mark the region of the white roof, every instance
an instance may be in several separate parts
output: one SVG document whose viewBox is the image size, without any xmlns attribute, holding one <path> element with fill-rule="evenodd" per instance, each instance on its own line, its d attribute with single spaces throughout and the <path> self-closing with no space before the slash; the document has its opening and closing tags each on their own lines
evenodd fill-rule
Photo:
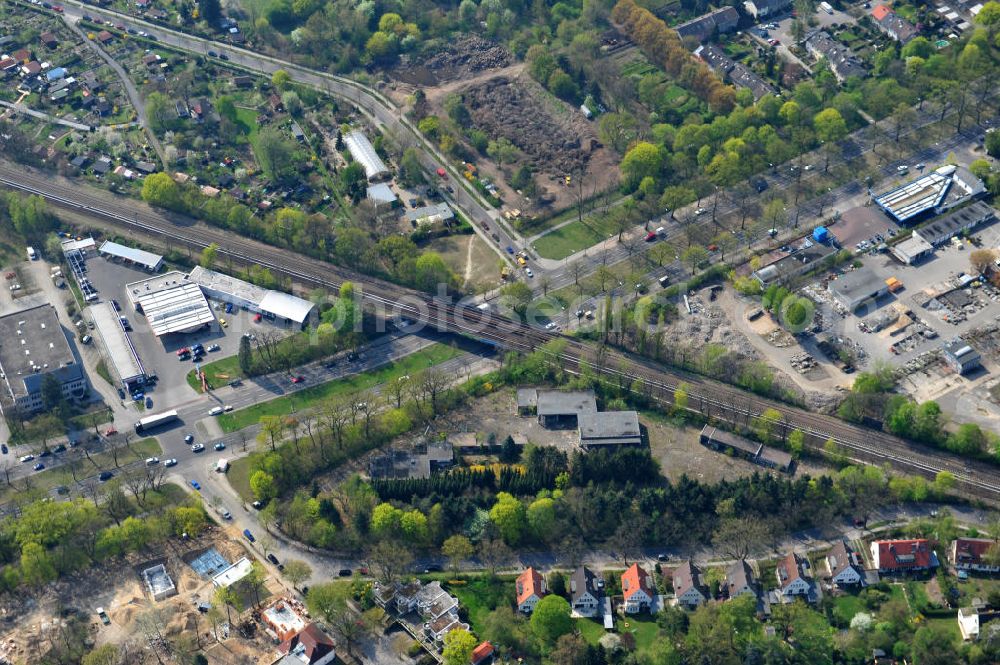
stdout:
<svg viewBox="0 0 1000 665">
<path fill-rule="evenodd" d="M 951 173 L 942 173 L 940 169 L 916 179 L 876 197 L 875 201 L 899 221 L 904 221 L 916 215 L 939 205 L 952 181 Z"/>
<path fill-rule="evenodd" d="M 75 250 L 85 251 L 86 250 L 96 248 L 96 243 L 92 237 L 87 237 L 79 240 L 71 239 L 66 239 L 61 242 L 62 250 L 64 253 Z"/>
<path fill-rule="evenodd" d="M 960 18 L 959 14 L 956 12 L 952 11 L 945 15 L 949 20 L 956 21 Z"/>
<path fill-rule="evenodd" d="M 233 298 L 242 300 L 255 305 L 259 304 L 267 294 L 268 290 L 245 281 L 196 265 L 187 278 L 208 290 L 226 294 Z"/>
<path fill-rule="evenodd" d="M 99 252 L 107 254 L 132 261 L 132 262 L 146 267 L 151 270 L 155 270 L 159 268 L 163 261 L 163 257 L 159 255 L 139 249 L 126 246 L 110 241 L 105 241 L 100 247 Z"/>
<path fill-rule="evenodd" d="M 969 8 L 969 11 L 972 16 L 976 16 L 983 8 L 983 4 L 979 3 Z"/>
<path fill-rule="evenodd" d="M 218 574 L 213 579 L 213 584 L 218 587 L 227 587 L 241 580 L 251 572 L 252 568 L 251 563 L 245 556 Z"/>
<path fill-rule="evenodd" d="M 120 322 L 118 313 L 114 310 L 110 302 L 101 302 L 90 306 L 91 316 L 94 322 L 96 330 L 107 352 L 107 357 L 119 379 L 126 381 L 142 376 L 144 372 L 139 359 L 132 344 Z"/>
<path fill-rule="evenodd" d="M 291 320 L 301 324 L 305 322 L 315 305 L 309 301 L 281 292 L 272 290 L 267 292 L 259 304 L 260 310 L 273 314 L 277 317 Z"/>
<path fill-rule="evenodd" d="M 138 299 L 145 317 L 156 336 L 179 332 L 187 332 L 216 320 L 199 286 L 190 282 L 185 282 L 171 288 L 142 294 Z"/>
<path fill-rule="evenodd" d="M 368 199 L 380 203 L 394 203 L 398 198 L 387 183 L 377 183 L 367 188 L 366 194 Z"/>
<path fill-rule="evenodd" d="M 363 167 L 369 180 L 374 179 L 389 173 L 388 169 L 376 152 L 372 144 L 362 132 L 355 130 L 344 136 L 344 141 L 355 161 L 359 162 Z"/>
</svg>

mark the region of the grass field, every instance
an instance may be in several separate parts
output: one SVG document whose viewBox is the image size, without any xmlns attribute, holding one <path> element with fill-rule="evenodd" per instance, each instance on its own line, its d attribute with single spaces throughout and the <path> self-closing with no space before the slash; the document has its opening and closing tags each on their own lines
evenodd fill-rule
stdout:
<svg viewBox="0 0 1000 665">
<path fill-rule="evenodd" d="M 458 355 L 459 350 L 441 344 L 434 345 L 398 360 L 379 367 L 368 372 L 331 381 L 243 409 L 222 415 L 217 419 L 224 432 L 233 432 L 258 422 L 262 416 L 284 415 L 290 413 L 293 407 L 297 410 L 309 409 L 328 399 L 340 395 L 367 389 L 446 361 Z"/>
<path fill-rule="evenodd" d="M 250 461 L 249 457 L 243 457 L 232 461 L 226 474 L 228 482 L 235 491 L 248 502 L 252 502 L 254 499 L 249 485 Z"/>
<path fill-rule="evenodd" d="M 485 617 L 497 607 L 504 604 L 513 605 L 514 601 L 514 585 L 512 576 L 498 576 L 491 579 L 485 575 L 469 579 L 455 580 L 446 584 L 447 590 L 454 594 L 468 614 L 470 627 L 474 633 L 481 635 Z"/>
<path fill-rule="evenodd" d="M 69 486 L 74 483 L 73 476 L 65 464 L 58 467 L 35 473 L 31 477 L 31 487 L 47 491 L 62 485 Z M 146 438 L 131 443 L 129 447 L 122 450 L 118 457 L 119 466 L 123 466 L 136 461 L 160 454 L 161 448 L 158 442 L 153 438 Z M 115 465 L 110 453 L 98 453 L 90 456 L 90 460 L 82 457 L 80 467 L 76 475 L 81 478 L 88 477 L 105 470 L 115 470 Z M 8 484 L 0 492 L 0 502 L 10 501 L 18 491 Z M 41 458 L 42 464 L 52 458 Z"/>
<path fill-rule="evenodd" d="M 607 216 L 591 216 L 565 225 L 546 234 L 532 244 L 540 256 L 551 259 L 559 260 L 592 246 L 616 234 L 616 229 L 612 220 Z"/>
<path fill-rule="evenodd" d="M 205 373 L 208 381 L 211 386 L 221 386 L 236 378 L 244 378 L 243 373 L 239 366 L 238 357 L 235 355 L 212 361 L 201 368 Z M 192 369 L 187 375 L 187 383 L 197 392 L 201 393 L 201 385 Z"/>
<path fill-rule="evenodd" d="M 835 616 L 846 624 L 849 624 L 852 618 L 859 612 L 864 610 L 864 606 L 860 599 L 855 595 L 843 595 L 835 598 L 833 612 Z"/>
</svg>

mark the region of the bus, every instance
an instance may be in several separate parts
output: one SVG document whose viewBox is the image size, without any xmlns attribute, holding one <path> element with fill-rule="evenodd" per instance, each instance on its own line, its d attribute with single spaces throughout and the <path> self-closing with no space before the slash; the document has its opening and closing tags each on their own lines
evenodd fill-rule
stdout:
<svg viewBox="0 0 1000 665">
<path fill-rule="evenodd" d="M 141 434 L 172 422 L 178 419 L 178 414 L 176 410 L 171 410 L 162 413 L 145 417 L 136 422 L 134 426 L 136 434 Z"/>
</svg>

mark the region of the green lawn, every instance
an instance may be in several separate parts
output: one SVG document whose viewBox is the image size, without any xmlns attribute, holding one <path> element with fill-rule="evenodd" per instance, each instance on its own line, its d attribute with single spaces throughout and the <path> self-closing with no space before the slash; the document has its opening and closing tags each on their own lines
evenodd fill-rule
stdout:
<svg viewBox="0 0 1000 665">
<path fill-rule="evenodd" d="M 603 620 L 592 619 L 588 618 L 581 618 L 575 620 L 576 629 L 580 632 L 581 636 L 590 644 L 597 644 L 603 635 L 607 632 L 603 625 Z"/>
<path fill-rule="evenodd" d="M 227 479 L 232 488 L 247 502 L 252 502 L 254 498 L 249 485 L 250 463 L 250 457 L 243 457 L 231 461 L 229 469 L 226 473 Z"/>
<path fill-rule="evenodd" d="M 66 464 L 58 467 L 35 473 L 30 477 L 32 487 L 38 489 L 47 491 L 60 485 L 70 486 L 74 483 L 73 476 Z M 129 447 L 121 451 L 118 456 L 119 467 L 136 461 L 160 454 L 162 449 L 155 438 L 145 438 L 131 443 Z M 111 453 L 100 453 L 91 455 L 89 460 L 85 458 L 80 458 L 78 477 L 89 477 L 100 471 L 116 469 Z M 18 490 L 8 485 L 0 489 L 0 502 L 10 501 L 23 485 Z M 42 464 L 52 458 L 41 458 Z"/>
<path fill-rule="evenodd" d="M 239 366 L 238 356 L 234 355 L 210 362 L 200 367 L 205 373 L 210 386 L 221 386 L 236 378 L 243 378 L 244 376 Z M 197 378 L 193 369 L 187 375 L 187 383 L 197 392 L 202 392 L 200 382 Z"/>
<path fill-rule="evenodd" d="M 548 233 L 535 241 L 533 246 L 541 257 L 556 260 L 560 260 L 594 245 L 607 238 L 607 234 L 598 233 L 594 226 L 588 224 L 589 220 L 582 223 L 578 221 L 568 224 Z"/>
<path fill-rule="evenodd" d="M 237 107 L 236 112 L 238 122 L 246 133 L 251 143 L 255 141 L 259 128 L 257 121 L 257 112 L 253 109 L 249 108 Z"/>
<path fill-rule="evenodd" d="M 455 595 L 461 605 L 468 613 L 470 627 L 474 633 L 482 635 L 483 622 L 488 614 L 499 606 L 506 604 L 513 606 L 515 599 L 513 576 L 499 576 L 492 578 L 484 575 L 467 579 L 459 579 L 446 583 L 447 590 Z"/>
<path fill-rule="evenodd" d="M 833 614 L 845 624 L 849 624 L 854 616 L 865 609 L 863 604 L 857 596 L 853 595 L 845 595 L 834 598 Z"/>
<path fill-rule="evenodd" d="M 412 374 L 455 357 L 460 353 L 457 349 L 441 344 L 434 345 L 398 360 L 381 366 L 363 374 L 354 375 L 315 386 L 240 410 L 221 415 L 218 420 L 224 432 L 233 432 L 258 422 L 262 416 L 282 415 L 316 406 L 323 401 L 339 395 L 361 391 L 394 380 L 405 375 Z"/>
</svg>

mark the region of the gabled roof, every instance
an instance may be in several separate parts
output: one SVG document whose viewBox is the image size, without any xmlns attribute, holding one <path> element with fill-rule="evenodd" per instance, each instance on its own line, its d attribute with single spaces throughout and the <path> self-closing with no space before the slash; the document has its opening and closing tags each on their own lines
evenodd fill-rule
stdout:
<svg viewBox="0 0 1000 665">
<path fill-rule="evenodd" d="M 955 542 L 955 564 L 978 564 L 982 562 L 982 557 L 994 546 L 994 541 L 989 539 L 973 538 L 958 538 Z"/>
<path fill-rule="evenodd" d="M 598 578 L 590 569 L 585 566 L 581 566 L 573 572 L 570 578 L 570 594 L 571 600 L 575 602 L 578 599 L 585 593 L 589 593 L 595 598 L 600 598 L 600 591 L 597 585 Z"/>
<path fill-rule="evenodd" d="M 544 580 L 541 574 L 530 567 L 519 575 L 516 581 L 516 589 L 517 603 L 519 606 L 533 595 L 541 598 L 544 594 L 543 586 Z"/>
<path fill-rule="evenodd" d="M 294 653 L 299 647 L 307 659 L 306 663 L 315 663 L 334 650 L 334 644 L 331 638 L 324 633 L 316 624 L 310 623 L 297 634 L 279 645 L 279 651 L 283 653 Z"/>
<path fill-rule="evenodd" d="M 799 560 L 796 554 L 791 552 L 779 562 L 776 569 L 782 589 L 786 588 L 797 579 L 801 579 L 801 574 Z"/>
<path fill-rule="evenodd" d="M 873 19 L 880 22 L 893 12 L 887 5 L 879 5 L 872 10 L 871 13 Z"/>
<path fill-rule="evenodd" d="M 732 565 L 726 574 L 726 584 L 730 597 L 745 587 L 749 587 L 752 589 L 755 587 L 752 570 L 745 560 L 741 560 Z"/>
<path fill-rule="evenodd" d="M 654 595 L 649 585 L 647 572 L 636 564 L 634 564 L 622 574 L 621 578 L 623 594 L 624 599 L 627 600 L 641 590 L 651 597 Z"/>
<path fill-rule="evenodd" d="M 850 552 L 847 547 L 846 542 L 842 540 L 838 540 L 827 555 L 827 560 L 830 567 L 831 576 L 835 577 L 848 568 L 853 568 L 859 573 L 853 563 L 853 559 Z"/>
<path fill-rule="evenodd" d="M 679 597 L 683 595 L 693 588 L 699 591 L 703 596 L 707 596 L 706 591 L 701 583 L 701 572 L 690 560 L 685 562 L 673 571 L 673 584 L 675 595 Z"/>
<path fill-rule="evenodd" d="M 473 650 L 471 656 L 471 664 L 476 665 L 494 653 L 494 646 L 488 641 L 484 641 Z"/>
<path fill-rule="evenodd" d="M 878 567 L 883 570 L 902 569 L 917 567 L 930 567 L 932 559 L 930 546 L 926 539 L 911 539 L 909 540 L 890 540 L 878 541 L 874 543 L 878 551 Z"/>
</svg>

